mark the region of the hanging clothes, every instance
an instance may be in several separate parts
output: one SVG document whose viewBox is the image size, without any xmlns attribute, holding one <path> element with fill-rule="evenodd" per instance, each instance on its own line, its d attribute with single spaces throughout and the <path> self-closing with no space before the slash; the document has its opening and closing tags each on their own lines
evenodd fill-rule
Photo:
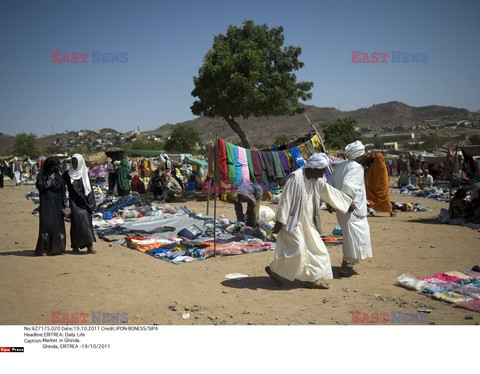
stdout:
<svg viewBox="0 0 480 374">
<path fill-rule="evenodd" d="M 227 157 L 226 144 L 225 140 L 221 139 L 218 139 L 218 144 L 219 164 L 219 168 L 222 182 L 228 183 L 229 181 L 228 174 Z"/>
<path fill-rule="evenodd" d="M 281 161 L 279 155 L 277 151 L 273 151 L 275 152 L 271 152 L 274 161 L 275 173 L 275 177 L 278 179 L 284 179 L 285 177 L 285 173 L 283 169 Z"/>
<path fill-rule="evenodd" d="M 288 176 L 291 172 L 288 162 L 287 158 L 284 151 L 279 151 L 278 154 L 280 158 L 285 175 L 286 176 Z"/>
<path fill-rule="evenodd" d="M 322 150 L 320 138 L 318 134 L 316 134 L 311 138 L 311 142 L 314 149 L 315 149 L 316 153 L 320 152 L 324 152 L 326 150 Z"/>
<path fill-rule="evenodd" d="M 262 174 L 263 184 L 268 184 L 268 177 L 267 168 L 263 152 L 258 151 L 257 153 L 261 162 L 262 166 Z"/>
<path fill-rule="evenodd" d="M 294 147 L 290 149 L 290 152 L 294 161 L 294 162 L 298 169 L 299 168 L 303 167 L 305 164 L 304 157 L 303 159 L 302 154 L 299 148 L 298 147 Z"/>
<path fill-rule="evenodd" d="M 239 161 L 239 147 L 236 145 L 234 145 L 234 156 L 235 174 L 235 178 L 234 182 L 240 185 L 242 181 L 242 166 Z"/>
<path fill-rule="evenodd" d="M 254 171 L 255 178 L 257 183 L 263 183 L 263 171 L 262 164 L 260 158 L 260 157 L 257 151 L 252 150 L 251 153 L 252 162 Z"/>
<path fill-rule="evenodd" d="M 316 153 L 317 153 L 314 148 L 312 143 L 311 139 L 309 140 L 305 143 L 308 150 L 311 155 L 315 154 Z"/>
<path fill-rule="evenodd" d="M 304 142 L 304 144 L 299 145 L 298 147 L 300 150 L 304 159 L 305 160 L 306 160 L 311 156 L 310 152 L 309 152 L 307 147 Z"/>
<path fill-rule="evenodd" d="M 273 162 L 273 158 L 270 152 L 262 152 L 263 159 L 264 159 L 267 170 L 268 177 L 269 177 L 273 178 L 275 174 L 274 164 Z"/>
<path fill-rule="evenodd" d="M 245 148 L 238 146 L 238 157 L 237 159 L 241 169 L 241 179 L 240 183 L 244 184 L 245 183 L 249 183 L 250 181 L 250 176 L 248 162 L 246 150 Z"/>
<path fill-rule="evenodd" d="M 229 142 L 225 142 L 226 144 L 227 163 L 228 177 L 230 183 L 234 183 L 236 179 L 235 157 L 235 153 L 234 148 L 235 150 L 235 145 Z"/>
<path fill-rule="evenodd" d="M 289 167 L 290 167 L 291 172 L 292 172 L 297 169 L 296 165 L 291 154 L 289 150 L 285 150 L 284 153 L 287 159 Z"/>
<path fill-rule="evenodd" d="M 250 178 L 254 183 L 258 183 L 257 182 L 254 170 L 252 157 L 252 153 L 251 149 L 246 149 L 247 158 L 249 171 L 250 173 Z"/>
</svg>

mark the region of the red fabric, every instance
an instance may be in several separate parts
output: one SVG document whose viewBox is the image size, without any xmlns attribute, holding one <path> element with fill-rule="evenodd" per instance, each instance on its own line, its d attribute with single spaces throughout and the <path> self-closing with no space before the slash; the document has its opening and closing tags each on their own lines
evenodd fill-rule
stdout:
<svg viewBox="0 0 480 374">
<path fill-rule="evenodd" d="M 143 182 L 140 179 L 138 175 L 135 175 L 132 180 L 131 185 L 131 186 L 132 191 L 135 191 L 139 193 L 140 194 L 144 194 L 145 192 L 145 186 Z"/>
<path fill-rule="evenodd" d="M 473 311 L 480 312 L 480 299 L 474 299 L 470 301 L 459 302 L 454 306 L 458 307 Z"/>
<path fill-rule="evenodd" d="M 423 280 L 425 280 L 432 279 L 432 278 L 441 280 L 447 283 L 452 283 L 458 281 L 462 279 L 454 276 L 450 276 L 444 273 L 438 273 L 432 276 L 418 278 L 418 279 Z"/>
<path fill-rule="evenodd" d="M 221 176 L 221 180 L 226 183 L 229 183 L 227 164 L 226 144 L 225 140 L 219 138 L 218 140 L 219 164 L 219 168 Z"/>
</svg>

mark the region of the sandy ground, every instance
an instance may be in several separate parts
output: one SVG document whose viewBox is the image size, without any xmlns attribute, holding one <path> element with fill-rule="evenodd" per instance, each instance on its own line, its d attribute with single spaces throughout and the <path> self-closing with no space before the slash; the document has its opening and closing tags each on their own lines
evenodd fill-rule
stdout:
<svg viewBox="0 0 480 374">
<path fill-rule="evenodd" d="M 403 202 L 418 202 L 432 209 L 431 213 L 398 213 L 397 217 L 369 217 L 374 258 L 359 264 L 356 268 L 360 274 L 353 277 L 330 280 L 330 290 L 312 290 L 302 288 L 295 284 L 285 287 L 278 286 L 264 273 L 264 267 L 271 262 L 273 251 L 254 254 L 214 258 L 187 264 L 174 265 L 134 250 L 101 241 L 96 242 L 97 255 L 76 255 L 69 251 L 64 256 L 50 257 L 33 257 L 38 231 L 38 218 L 30 213 L 36 206 L 24 196 L 34 190 L 33 186 L 14 186 L 11 181 L 6 181 L 6 187 L 0 190 L 0 215 L 2 224 L 0 254 L 0 324 L 51 324 L 51 311 L 127 313 L 130 324 L 190 325 L 195 324 L 261 325 L 314 324 L 352 324 L 352 311 L 387 313 L 394 311 L 416 314 L 419 308 L 430 308 L 429 322 L 436 324 L 479 324 L 480 314 L 463 310 L 393 285 L 396 278 L 405 271 L 421 277 L 438 272 L 470 268 L 479 263 L 480 232 L 464 227 L 437 224 L 434 220 L 440 209 L 448 204 L 426 199 L 392 194 L 392 200 Z M 335 275 L 341 262 L 341 246 L 330 246 L 329 250 Z M 322 210 L 324 233 L 330 233 L 336 224 L 335 215 Z M 234 219 L 233 206 L 219 201 L 218 212 Z M 190 210 L 205 213 L 205 203 L 191 202 L 176 205 L 186 205 Z M 227 273 L 244 273 L 251 277 L 241 280 L 225 280 Z M 182 312 L 190 308 L 190 319 L 182 320 Z"/>
</svg>

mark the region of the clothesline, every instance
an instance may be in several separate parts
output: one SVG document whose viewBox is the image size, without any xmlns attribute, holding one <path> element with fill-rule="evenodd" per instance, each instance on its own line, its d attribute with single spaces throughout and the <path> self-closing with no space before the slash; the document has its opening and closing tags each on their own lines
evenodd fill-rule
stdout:
<svg viewBox="0 0 480 374">
<path fill-rule="evenodd" d="M 321 151 L 321 145 L 319 135 L 315 134 L 307 141 L 299 145 L 283 150 L 270 150 L 266 151 L 249 149 L 236 145 L 218 137 L 218 143 L 219 169 L 222 183 L 234 183 L 241 184 L 250 182 L 257 183 L 267 183 L 270 181 L 280 181 L 284 179 L 293 171 L 304 166 L 306 160 L 312 155 Z"/>
</svg>

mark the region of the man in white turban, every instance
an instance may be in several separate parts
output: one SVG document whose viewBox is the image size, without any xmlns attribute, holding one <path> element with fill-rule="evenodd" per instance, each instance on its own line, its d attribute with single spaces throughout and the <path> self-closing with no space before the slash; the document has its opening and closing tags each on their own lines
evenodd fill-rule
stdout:
<svg viewBox="0 0 480 374">
<path fill-rule="evenodd" d="M 321 238 L 320 199 L 333 206 L 340 212 L 347 213 L 351 205 L 352 201 L 348 196 L 325 183 L 322 178 L 330 160 L 327 155 L 320 153 L 310 157 L 306 163 L 305 167 L 297 170 L 289 175 L 279 202 L 275 226 L 272 232 L 278 235 L 273 262 L 264 269 L 270 277 L 278 282 L 298 280 L 304 282 L 306 288 L 328 289 L 330 287 L 324 281 L 333 278 L 330 259 L 327 249 Z"/>
<path fill-rule="evenodd" d="M 342 229 L 343 239 L 343 261 L 340 276 L 347 277 L 357 274 L 350 265 L 372 257 L 372 251 L 369 226 L 367 218 L 367 205 L 363 166 L 358 162 L 365 152 L 365 147 L 360 141 L 356 141 L 344 147 L 349 160 L 340 164 L 336 165 L 328 180 L 330 185 L 342 191 L 346 194 L 353 200 L 354 210 L 346 215 L 337 211 L 337 219 Z"/>
</svg>

